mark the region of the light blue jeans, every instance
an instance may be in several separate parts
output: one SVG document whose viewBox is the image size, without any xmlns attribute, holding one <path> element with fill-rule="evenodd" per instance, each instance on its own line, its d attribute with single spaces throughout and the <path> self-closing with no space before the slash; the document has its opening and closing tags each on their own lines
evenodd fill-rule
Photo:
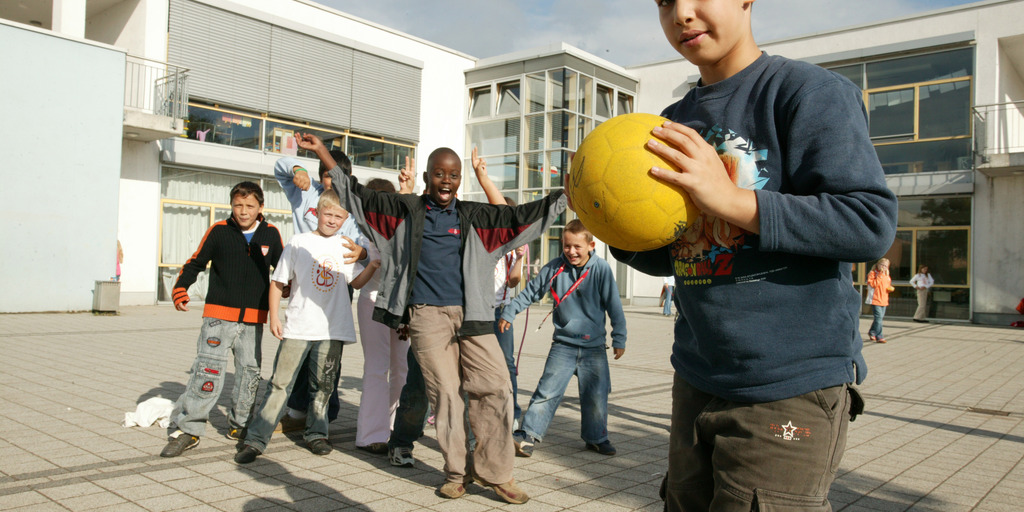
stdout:
<svg viewBox="0 0 1024 512">
<path fill-rule="evenodd" d="M 172 431 L 176 428 L 188 434 L 199 437 L 203 435 L 211 412 L 221 395 L 229 356 L 234 355 L 234 386 L 230 409 L 228 414 L 229 428 L 242 428 L 246 426 L 254 408 L 256 396 L 260 380 L 262 324 L 250 324 L 203 317 L 203 323 L 197 343 L 197 353 L 185 391 L 178 399 L 171 415 Z"/>
<path fill-rule="evenodd" d="M 669 285 L 665 289 L 665 294 L 663 310 L 663 315 L 668 316 L 672 314 L 671 310 L 674 297 L 674 286 Z"/>
<path fill-rule="evenodd" d="M 317 439 L 328 439 L 328 401 L 335 387 L 339 371 L 343 344 L 337 340 L 325 340 L 311 341 L 286 338 L 280 343 L 275 359 L 274 373 L 267 388 L 263 404 L 248 429 L 245 444 L 264 452 L 275 427 L 285 412 L 285 408 L 300 369 L 305 361 L 307 365 L 308 384 L 312 397 L 307 413 L 304 438 L 307 443 Z"/>
<path fill-rule="evenodd" d="M 605 347 L 583 348 L 556 341 L 552 343 L 543 373 L 524 416 L 521 429 L 539 441 L 545 434 L 573 375 L 577 377 L 579 389 L 581 421 L 581 438 L 588 443 L 599 444 L 607 440 L 607 406 L 610 389 L 610 377 L 606 351 Z"/>
<path fill-rule="evenodd" d="M 885 306 L 880 306 L 872 305 L 873 321 L 869 329 L 869 336 L 875 336 L 879 338 L 883 337 L 882 333 L 883 329 L 883 320 L 887 307 Z"/>
</svg>

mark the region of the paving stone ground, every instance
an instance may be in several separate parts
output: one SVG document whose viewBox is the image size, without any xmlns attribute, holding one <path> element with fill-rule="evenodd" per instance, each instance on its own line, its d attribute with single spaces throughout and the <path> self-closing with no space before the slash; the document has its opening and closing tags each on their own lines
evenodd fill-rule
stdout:
<svg viewBox="0 0 1024 512">
<path fill-rule="evenodd" d="M 354 448 L 355 418 L 360 396 L 362 353 L 356 344 L 345 348 L 341 385 L 343 410 L 329 432 L 336 451 L 322 458 L 309 454 L 299 434 L 276 435 L 259 461 L 243 468 L 232 462 L 234 441 L 226 440 L 225 393 L 199 446 L 176 459 L 157 456 L 166 441 L 164 428 L 122 428 L 124 414 L 149 397 L 160 396 L 173 400 L 182 392 L 194 356 L 201 308 L 182 314 L 165 305 L 123 308 L 119 315 L 65 314 L 0 314 L 0 510 L 151 511 L 188 510 L 269 510 L 476 511 L 507 509 L 535 511 L 576 510 L 583 511 L 662 510 L 657 492 L 666 464 L 672 371 L 668 361 L 672 319 L 660 316 L 660 308 L 627 307 L 629 338 L 625 357 L 611 362 L 610 435 L 619 452 L 613 458 L 586 451 L 579 437 L 579 404 L 573 383 L 547 434 L 531 459 L 516 458 L 515 478 L 533 499 L 524 506 L 505 505 L 489 490 L 472 484 L 461 500 L 443 500 L 433 492 L 443 482 L 442 461 L 431 429 L 416 447 L 416 468 L 393 468 L 384 458 Z M 862 389 L 868 401 L 867 412 L 852 424 L 846 453 L 830 496 L 834 510 L 850 512 L 885 511 L 1019 511 L 1024 507 L 1024 330 L 951 323 L 921 324 L 886 318 L 887 344 L 866 343 L 869 377 Z M 550 323 L 536 333 L 535 328 L 546 309 L 533 307 L 520 363 L 519 402 L 525 408 L 538 380 L 550 340 Z M 269 378 L 278 342 L 268 334 L 264 339 L 263 377 Z M 517 340 L 523 333 L 524 314 L 516 322 Z M 764 342 L 786 346 L 766 333 Z M 861 319 L 865 336 L 869 319 Z"/>
</svg>

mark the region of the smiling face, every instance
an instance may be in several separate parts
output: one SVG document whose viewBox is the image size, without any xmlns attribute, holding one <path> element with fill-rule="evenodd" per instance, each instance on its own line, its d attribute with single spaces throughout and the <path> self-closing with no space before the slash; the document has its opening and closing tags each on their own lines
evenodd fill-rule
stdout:
<svg viewBox="0 0 1024 512">
<path fill-rule="evenodd" d="M 434 202 L 443 208 L 448 206 L 453 200 L 461 182 L 461 160 L 453 151 L 443 148 L 431 153 L 427 163 L 428 169 L 423 176 L 427 194 Z"/>
<path fill-rule="evenodd" d="M 254 194 L 245 195 L 237 194 L 231 199 L 232 212 L 232 216 L 242 231 L 247 231 L 252 228 L 262 211 L 263 207 L 259 202 Z"/>
<path fill-rule="evenodd" d="M 655 0 L 658 7 L 662 28 L 670 44 L 688 61 L 698 66 L 705 85 L 723 80 L 742 70 L 760 56 L 760 52 L 753 38 L 750 22 L 750 12 L 754 0 Z"/>
<path fill-rule="evenodd" d="M 562 240 L 563 254 L 568 261 L 575 267 L 582 267 L 589 261 L 590 253 L 595 247 L 595 242 L 592 240 L 588 240 L 588 232 L 583 232 L 575 233 L 567 231 L 563 231 Z"/>
</svg>

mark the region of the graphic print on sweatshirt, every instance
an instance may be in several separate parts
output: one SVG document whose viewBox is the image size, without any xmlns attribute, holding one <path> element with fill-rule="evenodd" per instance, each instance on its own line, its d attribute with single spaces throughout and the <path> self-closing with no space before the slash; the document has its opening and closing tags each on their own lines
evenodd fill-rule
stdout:
<svg viewBox="0 0 1024 512">
<path fill-rule="evenodd" d="M 341 262 L 333 255 L 329 254 L 314 257 L 316 264 L 312 266 L 311 276 L 314 287 L 321 292 L 328 293 L 332 291 L 340 280 L 338 271 L 342 268 Z"/>
<path fill-rule="evenodd" d="M 757 249 L 756 235 L 716 217 L 700 212 L 683 233 L 671 246 L 675 275 L 681 278 L 679 282 L 683 285 L 707 285 L 716 282 L 734 282 L 741 278 L 734 274 L 734 259 L 741 251 Z M 768 173 L 764 166 L 768 158 L 767 150 L 759 150 L 754 144 L 735 132 L 716 125 L 701 133 L 705 140 L 715 148 L 730 178 L 738 187 L 750 190 L 762 189 L 768 181 Z"/>
</svg>

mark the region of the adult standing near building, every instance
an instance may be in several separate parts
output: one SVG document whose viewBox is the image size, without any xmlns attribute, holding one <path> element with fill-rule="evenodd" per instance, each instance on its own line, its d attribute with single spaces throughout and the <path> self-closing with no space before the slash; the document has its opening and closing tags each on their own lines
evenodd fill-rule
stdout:
<svg viewBox="0 0 1024 512">
<path fill-rule="evenodd" d="M 934 280 L 930 273 L 927 265 L 921 265 L 917 273 L 909 281 L 910 285 L 915 288 L 917 296 L 917 307 L 913 319 L 914 322 L 923 323 L 929 323 L 926 318 L 927 314 L 928 297 L 930 289 L 934 284 Z"/>
</svg>

